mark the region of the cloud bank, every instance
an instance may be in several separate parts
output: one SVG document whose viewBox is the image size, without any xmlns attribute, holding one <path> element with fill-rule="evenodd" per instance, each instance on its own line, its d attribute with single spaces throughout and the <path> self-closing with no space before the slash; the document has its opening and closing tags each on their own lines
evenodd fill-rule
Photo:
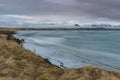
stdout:
<svg viewBox="0 0 120 80">
<path fill-rule="evenodd" d="M 2 17 L 10 15 L 16 17 L 14 16 L 19 15 L 15 18 L 24 18 L 28 20 L 28 19 L 32 20 L 33 19 L 34 21 L 35 17 L 38 21 L 41 20 L 71 20 L 88 21 L 93 20 L 93 21 L 97 20 L 108 21 L 114 21 L 119 22 L 120 20 L 120 0 L 0 0 L 0 14 Z M 20 16 L 22 16 L 21 17 L 17 17 Z"/>
</svg>

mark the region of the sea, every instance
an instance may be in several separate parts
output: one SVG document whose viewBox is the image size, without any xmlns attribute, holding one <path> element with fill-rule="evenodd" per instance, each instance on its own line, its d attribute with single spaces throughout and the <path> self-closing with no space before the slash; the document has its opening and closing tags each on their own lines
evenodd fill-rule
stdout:
<svg viewBox="0 0 120 80">
<path fill-rule="evenodd" d="M 47 59 L 53 64 L 63 68 L 65 67 L 70 68 L 77 68 L 82 67 L 88 65 L 92 65 L 96 67 L 104 68 L 110 70 L 115 70 L 120 71 L 120 31 L 110 31 L 100 30 L 94 31 L 96 30 L 90 31 L 85 30 L 61 31 L 63 30 L 57 31 L 51 31 L 47 30 L 45 31 L 18 31 L 16 35 L 15 36 L 16 38 L 23 39 L 25 40 L 24 45 L 25 48 L 30 50 L 34 52 L 38 55 L 42 56 L 42 57 Z"/>
</svg>

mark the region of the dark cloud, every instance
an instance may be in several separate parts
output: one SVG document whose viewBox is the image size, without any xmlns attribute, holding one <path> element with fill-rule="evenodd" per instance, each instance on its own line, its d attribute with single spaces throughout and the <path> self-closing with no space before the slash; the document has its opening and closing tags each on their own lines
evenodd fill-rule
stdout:
<svg viewBox="0 0 120 80">
<path fill-rule="evenodd" d="M 113 20 L 118 20 L 119 22 L 120 18 L 120 0 L 0 0 L 0 14 L 3 15 L 23 15 L 40 16 L 44 15 L 48 16 L 47 15 L 57 16 L 61 15 L 59 16 L 65 16 L 73 18 L 77 18 L 79 19 L 81 17 L 97 19 L 98 18 L 103 18 Z"/>
<path fill-rule="evenodd" d="M 91 16 L 98 18 L 102 18 L 111 19 L 119 20 L 120 19 L 119 15 L 120 17 L 120 7 L 119 9 L 120 5 L 120 0 L 88 0 L 90 1 L 86 0 L 79 0 L 81 1 L 78 0 L 78 2 L 81 2 L 87 5 L 86 6 L 84 9 L 85 13 L 87 13 Z"/>
</svg>

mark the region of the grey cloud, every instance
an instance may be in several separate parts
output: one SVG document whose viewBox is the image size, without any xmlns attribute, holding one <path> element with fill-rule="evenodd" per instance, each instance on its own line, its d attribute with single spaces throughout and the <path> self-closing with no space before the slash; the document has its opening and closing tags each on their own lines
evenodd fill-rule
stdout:
<svg viewBox="0 0 120 80">
<path fill-rule="evenodd" d="M 82 3 L 86 4 L 86 6 L 83 11 L 86 13 L 88 13 L 88 15 L 98 18 L 103 18 L 112 19 L 119 20 L 120 19 L 119 15 L 120 17 L 120 7 L 119 9 L 120 5 L 120 0 L 105 0 L 107 1 L 103 0 L 98 0 L 100 1 L 96 0 L 88 0 L 90 1 L 86 0 L 80 0 L 82 1 L 78 0 L 78 2 L 82 2 Z"/>
<path fill-rule="evenodd" d="M 18 15 L 30 15 L 34 16 L 51 15 L 57 16 L 57 15 L 70 17 L 73 18 L 87 17 L 90 18 L 103 18 L 116 20 L 120 20 L 120 8 L 119 10 L 120 6 L 120 0 L 58 0 L 60 1 L 54 0 L 0 0 L 0 14 L 3 15 L 7 14 Z"/>
</svg>

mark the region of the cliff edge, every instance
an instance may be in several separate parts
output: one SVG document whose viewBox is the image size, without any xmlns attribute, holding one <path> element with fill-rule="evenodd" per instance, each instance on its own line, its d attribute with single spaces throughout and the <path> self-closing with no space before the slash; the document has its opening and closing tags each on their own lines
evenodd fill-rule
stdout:
<svg viewBox="0 0 120 80">
<path fill-rule="evenodd" d="M 74 68 L 68 68 L 62 69 L 58 67 L 53 65 L 48 61 L 39 56 L 32 52 L 21 47 L 16 41 L 17 40 L 11 39 L 13 40 L 7 40 L 7 36 L 5 35 L 0 35 L 0 80 L 120 80 L 120 72 L 108 71 L 104 69 L 96 68 L 97 67 L 88 66 L 76 69 Z"/>
</svg>

